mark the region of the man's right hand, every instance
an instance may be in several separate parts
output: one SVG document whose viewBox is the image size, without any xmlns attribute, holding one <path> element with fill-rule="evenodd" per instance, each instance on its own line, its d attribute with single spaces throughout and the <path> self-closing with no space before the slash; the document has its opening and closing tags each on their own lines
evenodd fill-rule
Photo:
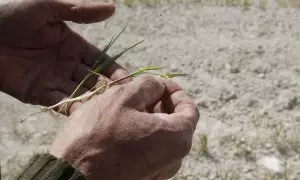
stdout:
<svg viewBox="0 0 300 180">
<path fill-rule="evenodd" d="M 87 179 L 92 180 L 104 179 L 111 180 L 119 179 L 124 180 L 159 179 L 167 179 L 171 177 L 178 171 L 181 166 L 182 159 L 189 153 L 191 147 L 193 134 L 199 117 L 199 113 L 195 104 L 184 93 L 183 89 L 177 84 L 169 80 L 161 78 L 155 78 L 151 76 L 142 76 L 126 84 L 113 86 L 104 93 L 93 97 L 73 112 L 54 142 L 50 153 L 57 157 L 67 161 L 86 175 Z"/>
</svg>

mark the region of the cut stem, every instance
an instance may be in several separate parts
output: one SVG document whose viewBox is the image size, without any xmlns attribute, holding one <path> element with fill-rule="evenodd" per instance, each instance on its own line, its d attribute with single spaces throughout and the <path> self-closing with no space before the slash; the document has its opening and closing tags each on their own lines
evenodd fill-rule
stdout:
<svg viewBox="0 0 300 180">
<path fill-rule="evenodd" d="M 68 99 L 61 101 L 58 103 L 54 105 L 47 107 L 43 107 L 42 110 L 44 111 L 48 111 L 52 109 L 54 109 L 62 105 L 75 102 L 80 101 L 87 98 L 87 99 L 93 96 L 98 93 L 98 92 L 104 88 L 106 88 L 106 86 L 110 86 L 115 84 L 123 80 L 133 76 L 133 74 L 131 74 L 129 75 L 124 77 L 109 83 L 110 84 L 101 86 L 93 91 L 89 93 L 85 94 L 82 95 L 74 98 Z"/>
<path fill-rule="evenodd" d="M 52 110 L 62 105 L 63 106 L 68 105 L 66 104 L 72 103 L 86 99 L 88 99 L 97 94 L 97 93 L 105 88 L 115 84 L 121 81 L 130 77 L 134 77 L 145 72 L 154 70 L 158 70 L 163 68 L 165 67 L 155 67 L 149 66 L 141 69 L 132 73 L 129 75 L 119 79 L 111 82 L 105 85 L 103 85 L 89 93 L 73 98 L 68 99 L 61 101 L 58 103 L 54 105 L 47 107 L 42 107 L 41 111 L 40 112 L 36 112 L 29 115 L 22 120 L 21 123 L 25 121 L 26 119 L 32 115 L 38 114 L 44 112 L 48 112 L 46 111 Z M 184 74 L 182 74 L 178 73 L 179 74 L 167 74 L 167 77 L 170 78 L 178 76 L 186 75 Z M 160 74 L 152 73 L 150 74 L 159 75 L 163 77 L 165 76 Z M 94 71 L 93 73 L 95 73 Z"/>
</svg>

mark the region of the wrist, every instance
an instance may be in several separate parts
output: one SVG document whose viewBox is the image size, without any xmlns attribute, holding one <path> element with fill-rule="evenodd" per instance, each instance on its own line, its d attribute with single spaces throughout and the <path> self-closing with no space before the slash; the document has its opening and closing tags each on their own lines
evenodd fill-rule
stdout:
<svg viewBox="0 0 300 180">
<path fill-rule="evenodd" d="M 53 155 L 67 162 L 77 169 L 86 177 L 91 180 L 102 178 L 103 179 L 116 179 L 117 173 L 117 169 L 115 155 L 103 149 L 99 151 L 99 148 L 93 149 L 95 148 L 85 148 L 89 145 L 85 145 L 77 146 L 75 145 L 71 147 L 66 148 L 62 148 L 58 146 L 52 148 L 50 152 Z"/>
<path fill-rule="evenodd" d="M 51 155 L 64 161 L 67 162 L 75 168 L 79 170 L 82 174 L 86 176 L 91 173 L 88 170 L 89 165 L 90 165 L 89 161 L 85 160 L 84 161 L 82 157 L 89 151 L 86 149 L 81 149 L 81 147 L 73 147 L 73 145 L 70 145 L 63 142 L 72 142 L 70 141 L 64 141 L 63 137 L 55 140 L 49 152 Z"/>
</svg>

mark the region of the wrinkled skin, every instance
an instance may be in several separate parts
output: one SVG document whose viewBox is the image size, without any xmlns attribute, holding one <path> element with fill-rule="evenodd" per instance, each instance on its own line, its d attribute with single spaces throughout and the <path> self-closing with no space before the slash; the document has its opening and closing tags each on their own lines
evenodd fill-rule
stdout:
<svg viewBox="0 0 300 180">
<path fill-rule="evenodd" d="M 24 102 L 28 103 L 46 105 L 52 105 L 69 96 L 87 73 L 86 69 L 90 69 L 94 62 L 100 55 L 100 50 L 90 44 L 83 38 L 68 27 L 63 21 L 72 21 L 78 23 L 93 23 L 102 21 L 108 18 L 114 13 L 115 9 L 114 5 L 110 4 L 96 3 L 81 3 L 77 0 L 2 0 L 0 3 L 0 60 L 1 64 L 0 71 L 0 89 Z M 128 72 L 117 64 L 114 64 L 103 73 L 108 77 L 114 80 L 128 75 Z M 97 79 L 93 78 L 80 89 L 81 94 L 89 89 L 95 84 Z"/>
<path fill-rule="evenodd" d="M 95 96 L 73 112 L 68 121 L 62 129 L 54 142 L 50 152 L 56 156 L 64 159 L 71 163 L 87 176 L 89 180 L 105 179 L 110 180 L 129 180 L 166 179 L 171 177 L 178 171 L 181 166 L 182 159 L 189 153 L 192 142 L 192 138 L 199 116 L 197 108 L 190 98 L 187 97 L 181 87 L 177 84 L 171 81 L 160 78 L 155 78 L 151 76 L 141 76 L 126 84 L 113 86 L 102 94 Z"/>
</svg>

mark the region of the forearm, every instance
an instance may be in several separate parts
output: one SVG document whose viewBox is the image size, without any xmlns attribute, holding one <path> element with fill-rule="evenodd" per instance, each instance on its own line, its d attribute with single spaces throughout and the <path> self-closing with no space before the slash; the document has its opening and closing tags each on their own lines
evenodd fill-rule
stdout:
<svg viewBox="0 0 300 180">
<path fill-rule="evenodd" d="M 49 154 L 37 154 L 32 157 L 32 158 L 25 169 L 24 170 L 19 176 L 16 180 L 46 180 L 44 179 L 51 180 L 85 180 L 85 179 L 84 175 L 67 162 L 63 160 L 57 158 Z"/>
</svg>

